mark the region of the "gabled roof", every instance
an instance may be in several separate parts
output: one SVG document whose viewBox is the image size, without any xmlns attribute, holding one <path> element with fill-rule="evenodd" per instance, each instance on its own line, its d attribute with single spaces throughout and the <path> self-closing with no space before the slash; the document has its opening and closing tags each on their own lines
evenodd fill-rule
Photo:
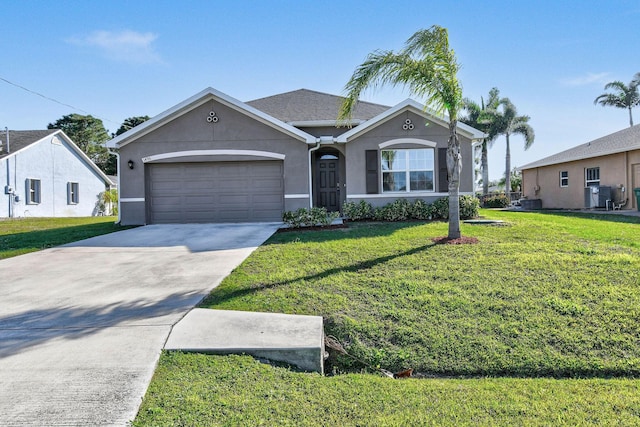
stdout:
<svg viewBox="0 0 640 427">
<path fill-rule="evenodd" d="M 19 131 L 9 130 L 9 145 L 10 153 L 7 152 L 7 137 L 6 132 L 0 132 L 0 159 L 8 156 L 8 155 L 27 147 L 48 136 L 58 131 L 55 129 L 49 129 L 47 130 L 29 130 Z"/>
<path fill-rule="evenodd" d="M 448 128 L 448 118 L 435 114 L 433 111 L 425 109 L 425 106 L 411 99 L 406 100 L 387 110 L 373 118 L 363 123 L 338 137 L 336 141 L 345 143 L 358 136 L 376 127 L 397 116 L 403 112 L 408 110 L 420 115 L 436 123 Z M 486 135 L 482 132 L 472 127 L 461 122 L 458 122 L 457 127 L 459 133 L 464 136 L 472 140 L 483 139 Z"/>
<path fill-rule="evenodd" d="M 268 114 L 212 88 L 209 87 L 182 102 L 107 142 L 107 147 L 112 148 L 121 147 L 200 106 L 213 99 L 217 102 L 244 114 L 269 126 L 308 144 L 315 143 L 316 138 Z"/>
<path fill-rule="evenodd" d="M 577 146 L 520 167 L 521 170 L 580 160 L 614 154 L 632 150 L 640 149 L 640 125 L 636 125 Z"/>
<path fill-rule="evenodd" d="M 0 134 L 0 140 L 2 143 L 2 151 L 0 154 L 0 159 L 7 158 L 14 156 L 20 152 L 28 149 L 35 144 L 46 141 L 50 141 L 55 137 L 63 139 L 74 152 L 79 155 L 86 165 L 92 169 L 95 173 L 99 175 L 102 180 L 109 185 L 114 185 L 114 182 L 105 174 L 91 160 L 62 130 L 56 129 L 50 129 L 46 130 L 9 131 L 9 140 L 10 152 L 6 153 L 6 133 Z"/>
<path fill-rule="evenodd" d="M 335 126 L 341 105 L 345 98 L 338 96 L 306 89 L 301 89 L 250 101 L 246 103 L 282 121 L 295 126 Z M 356 125 L 368 120 L 389 109 L 389 106 L 360 101 L 356 107 L 351 124 Z"/>
</svg>

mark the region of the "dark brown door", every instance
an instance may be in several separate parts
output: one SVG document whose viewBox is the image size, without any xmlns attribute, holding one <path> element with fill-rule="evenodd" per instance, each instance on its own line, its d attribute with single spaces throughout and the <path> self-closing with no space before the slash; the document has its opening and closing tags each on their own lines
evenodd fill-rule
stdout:
<svg viewBox="0 0 640 427">
<path fill-rule="evenodd" d="M 339 180 L 339 163 L 338 159 L 318 159 L 317 164 L 316 182 L 317 192 L 317 205 L 320 207 L 324 207 L 329 211 L 338 211 L 340 207 L 339 204 L 340 197 Z"/>
</svg>

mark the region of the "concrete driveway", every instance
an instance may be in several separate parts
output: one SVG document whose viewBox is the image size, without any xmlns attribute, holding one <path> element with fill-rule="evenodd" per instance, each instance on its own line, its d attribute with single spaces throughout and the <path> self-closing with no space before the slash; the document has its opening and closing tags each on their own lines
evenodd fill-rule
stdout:
<svg viewBox="0 0 640 427">
<path fill-rule="evenodd" d="M 59 247 L 0 261 L 0 425 L 125 425 L 134 418 L 153 373 L 161 350 L 173 326 L 197 303 L 256 248 L 277 230 L 279 223 L 261 224 L 152 225 L 101 236 Z"/>
</svg>

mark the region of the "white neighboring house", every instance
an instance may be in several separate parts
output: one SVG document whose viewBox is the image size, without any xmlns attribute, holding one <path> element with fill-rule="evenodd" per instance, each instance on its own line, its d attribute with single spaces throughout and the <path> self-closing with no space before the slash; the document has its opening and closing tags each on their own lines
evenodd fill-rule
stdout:
<svg viewBox="0 0 640 427">
<path fill-rule="evenodd" d="M 68 217 L 95 216 L 103 213 L 100 207 L 100 195 L 106 190 L 110 189 L 114 184 L 73 142 L 62 130 L 45 130 L 7 131 L 0 132 L 0 217 Z"/>
</svg>

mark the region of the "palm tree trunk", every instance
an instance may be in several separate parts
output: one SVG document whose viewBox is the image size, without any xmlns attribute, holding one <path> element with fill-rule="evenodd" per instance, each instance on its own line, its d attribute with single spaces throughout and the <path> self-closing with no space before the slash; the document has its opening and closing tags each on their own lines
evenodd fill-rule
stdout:
<svg viewBox="0 0 640 427">
<path fill-rule="evenodd" d="M 448 142 L 446 161 L 447 161 L 448 181 L 449 215 L 448 239 L 457 239 L 461 237 L 460 226 L 459 201 L 459 193 L 460 173 L 462 166 L 462 162 L 460 149 L 460 145 L 457 133 L 457 120 L 451 119 L 449 125 L 450 134 Z"/>
<path fill-rule="evenodd" d="M 489 185 L 488 164 L 488 152 L 487 143 L 485 139 L 482 144 L 481 163 L 482 174 L 483 188 L 483 195 L 487 196 L 488 192 Z"/>
<path fill-rule="evenodd" d="M 511 173 L 510 160 L 510 148 L 509 133 L 505 133 L 506 141 L 506 145 L 505 168 L 505 191 L 508 197 L 510 197 L 509 193 L 511 192 L 510 171 Z"/>
<path fill-rule="evenodd" d="M 628 107 L 629 113 L 630 127 L 633 127 L 634 123 L 633 125 L 632 109 L 630 106 L 629 109 Z"/>
</svg>

